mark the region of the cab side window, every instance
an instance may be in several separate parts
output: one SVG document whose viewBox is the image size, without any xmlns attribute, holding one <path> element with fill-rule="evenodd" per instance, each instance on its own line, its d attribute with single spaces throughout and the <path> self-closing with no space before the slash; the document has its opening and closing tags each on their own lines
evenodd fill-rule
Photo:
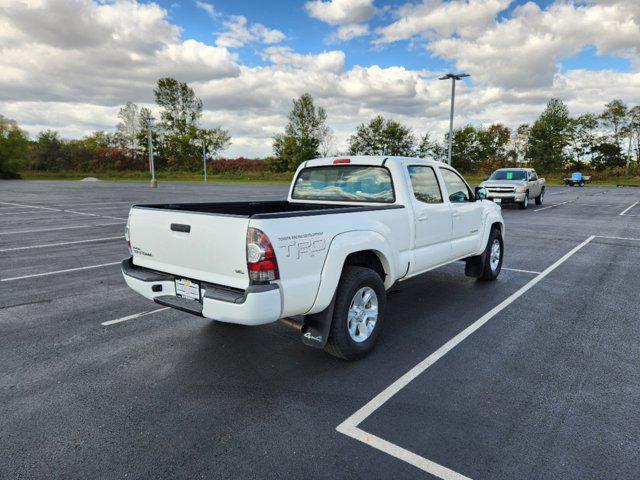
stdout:
<svg viewBox="0 0 640 480">
<path fill-rule="evenodd" d="M 535 171 L 531 171 L 530 174 L 530 181 L 536 181 L 538 179 L 537 175 Z"/>
<path fill-rule="evenodd" d="M 463 179 L 457 173 L 445 168 L 441 168 L 440 170 L 449 195 L 450 202 L 454 203 L 458 203 L 471 201 L 472 196 L 470 191 Z"/>
<path fill-rule="evenodd" d="M 432 167 L 415 165 L 413 166 L 408 166 L 408 170 L 415 198 L 419 201 L 425 203 L 442 203 L 443 201 L 442 194 L 434 171 Z"/>
</svg>

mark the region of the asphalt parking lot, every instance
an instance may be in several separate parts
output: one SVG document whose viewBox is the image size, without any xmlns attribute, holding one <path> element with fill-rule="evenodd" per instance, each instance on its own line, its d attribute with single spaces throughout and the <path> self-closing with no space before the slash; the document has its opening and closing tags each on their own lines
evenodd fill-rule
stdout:
<svg viewBox="0 0 640 480">
<path fill-rule="evenodd" d="M 302 345 L 296 332 L 280 324 L 252 328 L 221 324 L 156 305 L 126 288 L 118 264 L 128 254 L 122 232 L 130 203 L 284 198 L 286 185 L 161 184 L 157 191 L 135 183 L 2 182 L 0 187 L 0 478 L 465 478 L 637 478 L 640 467 L 640 188 L 549 188 L 543 208 L 532 205 L 526 212 L 507 206 L 503 210 L 507 228 L 505 269 L 496 283 L 480 283 L 465 277 L 463 263 L 451 265 L 399 284 L 390 295 L 385 333 L 371 356 L 351 364 Z"/>
</svg>

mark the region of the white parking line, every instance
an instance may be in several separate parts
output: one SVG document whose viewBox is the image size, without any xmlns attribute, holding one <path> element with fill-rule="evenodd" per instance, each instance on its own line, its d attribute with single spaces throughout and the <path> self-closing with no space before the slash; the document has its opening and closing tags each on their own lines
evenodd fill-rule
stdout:
<svg viewBox="0 0 640 480">
<path fill-rule="evenodd" d="M 7 202 L 0 202 L 0 204 L 16 206 L 17 207 L 21 207 L 39 209 L 55 211 L 60 211 L 62 210 L 54 208 L 39 206 L 27 205 L 15 203 Z"/>
<path fill-rule="evenodd" d="M 504 270 L 516 272 L 532 274 L 538 275 L 539 274 L 543 272 L 526 270 L 521 269 L 511 268 L 502 267 L 502 270 Z"/>
<path fill-rule="evenodd" d="M 104 215 L 101 215 L 84 212 L 80 212 L 73 210 L 55 208 L 36 206 L 20 204 L 5 202 L 0 202 L 0 204 L 15 205 L 15 206 L 28 207 L 32 208 L 45 210 L 49 211 L 64 212 L 81 215 L 88 216 L 96 217 L 113 219 L 122 220 L 127 220 L 127 218 Z M 33 213 L 31 212 L 18 212 L 21 213 Z"/>
<path fill-rule="evenodd" d="M 568 201 L 567 201 L 552 205 L 544 207 L 543 207 L 533 210 L 534 212 L 538 212 L 544 210 L 552 208 L 569 203 L 576 201 L 574 200 L 570 200 Z"/>
<path fill-rule="evenodd" d="M 5 232 L 0 232 L 0 235 L 25 234 L 28 233 L 34 233 L 55 231 L 76 229 L 80 229 L 89 228 L 119 225 L 123 225 L 127 222 L 122 221 L 120 222 L 109 223 L 90 225 L 85 225 L 64 227 L 41 229 L 26 230 Z"/>
<path fill-rule="evenodd" d="M 14 211 L 10 212 L 6 212 L 0 213 L 0 216 L 19 215 L 22 214 L 35 214 L 39 213 L 41 214 L 45 212 L 36 211 L 25 210 L 16 212 Z M 24 207 L 20 207 L 18 208 L 22 208 Z"/>
<path fill-rule="evenodd" d="M 406 462 L 426 472 L 443 479 L 464 479 L 468 478 L 461 474 L 407 450 L 399 446 L 368 433 L 357 427 L 362 422 L 407 385 L 477 330 L 523 295 L 596 237 L 590 236 L 506 299 L 459 333 L 403 375 L 339 425 L 336 429 L 337 431 L 371 446 L 398 459 Z"/>
<path fill-rule="evenodd" d="M 102 326 L 107 326 L 124 322 L 130 320 L 153 314 L 170 309 L 170 307 L 165 307 L 157 309 L 151 311 L 147 311 L 131 315 L 117 319 L 104 322 L 101 323 Z"/>
<path fill-rule="evenodd" d="M 121 234 L 120 236 L 99 238 L 57 243 L 46 244 L 30 246 L 8 248 L 4 249 L 0 249 L 0 253 L 5 252 L 17 251 L 33 249 L 53 247 L 69 245 L 90 243 L 97 242 L 112 240 L 121 239 L 125 237 Z"/>
<path fill-rule="evenodd" d="M 22 276 L 9 278 L 0 279 L 0 282 L 4 282 L 20 280 L 30 278 L 52 275 L 65 273 L 85 270 L 99 268 L 108 266 L 119 265 L 121 264 L 121 261 L 115 262 L 95 265 L 87 266 L 55 271 L 41 273 Z"/>
<path fill-rule="evenodd" d="M 640 238 L 624 237 L 610 236 L 606 236 L 598 235 L 595 237 L 600 238 L 608 239 L 621 240 L 640 241 Z"/>
<path fill-rule="evenodd" d="M 639 203 L 640 203 L 640 201 L 637 201 L 630 206 L 624 210 L 618 215 L 622 216 L 626 214 L 626 213 Z"/>
</svg>

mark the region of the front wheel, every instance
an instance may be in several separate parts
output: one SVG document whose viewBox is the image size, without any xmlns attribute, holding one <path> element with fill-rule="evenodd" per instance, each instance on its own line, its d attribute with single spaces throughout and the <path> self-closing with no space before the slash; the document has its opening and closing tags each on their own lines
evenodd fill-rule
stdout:
<svg viewBox="0 0 640 480">
<path fill-rule="evenodd" d="M 386 293 L 381 277 L 374 271 L 365 267 L 346 266 L 342 275 L 337 292 L 332 321 L 326 346 L 325 351 L 330 354 L 343 359 L 350 360 L 358 359 L 369 353 L 373 348 L 382 328 L 386 305 Z"/>
<path fill-rule="evenodd" d="M 504 247 L 502 236 L 500 230 L 496 228 L 492 229 L 484 254 L 485 258 L 482 273 L 478 279 L 485 281 L 492 281 L 496 280 L 500 273 L 503 261 Z"/>
<path fill-rule="evenodd" d="M 539 196 L 535 198 L 535 201 L 536 205 L 542 205 L 543 203 L 545 191 L 545 188 L 542 188 Z"/>
<path fill-rule="evenodd" d="M 529 197 L 528 199 L 529 194 L 530 193 L 526 192 L 525 197 L 523 201 L 518 204 L 520 205 L 518 205 L 520 209 L 527 209 L 529 204 Z"/>
</svg>

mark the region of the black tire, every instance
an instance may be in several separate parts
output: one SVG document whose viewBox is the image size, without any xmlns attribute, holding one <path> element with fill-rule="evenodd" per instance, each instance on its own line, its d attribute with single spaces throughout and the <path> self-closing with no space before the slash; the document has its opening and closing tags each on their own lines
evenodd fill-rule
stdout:
<svg viewBox="0 0 640 480">
<path fill-rule="evenodd" d="M 539 196 L 535 198 L 535 204 L 538 205 L 542 205 L 543 203 L 544 198 L 545 188 L 543 187 Z"/>
<path fill-rule="evenodd" d="M 485 259 L 481 276 L 480 275 L 479 280 L 486 281 L 493 281 L 497 279 L 500 273 L 504 256 L 504 246 L 502 236 L 500 230 L 496 228 L 492 229 L 492 230 L 488 240 L 484 255 Z M 492 268 L 491 256 L 491 252 L 493 245 L 496 241 L 499 243 L 500 255 L 497 267 Z"/>
<path fill-rule="evenodd" d="M 363 357 L 369 353 L 373 348 L 382 328 L 386 309 L 386 292 L 381 277 L 374 271 L 365 267 L 347 266 L 344 270 L 338 286 L 332 321 L 327 342 L 324 348 L 327 353 L 346 360 L 355 360 Z M 349 332 L 348 313 L 355 295 L 361 288 L 370 287 L 376 294 L 378 305 L 378 316 L 372 331 L 366 339 L 360 342 L 355 341 Z"/>
<path fill-rule="evenodd" d="M 525 200 L 522 200 L 524 201 L 518 203 L 519 210 L 520 209 L 526 209 L 528 208 L 529 200 L 529 192 L 527 191 L 525 195 Z"/>
</svg>

